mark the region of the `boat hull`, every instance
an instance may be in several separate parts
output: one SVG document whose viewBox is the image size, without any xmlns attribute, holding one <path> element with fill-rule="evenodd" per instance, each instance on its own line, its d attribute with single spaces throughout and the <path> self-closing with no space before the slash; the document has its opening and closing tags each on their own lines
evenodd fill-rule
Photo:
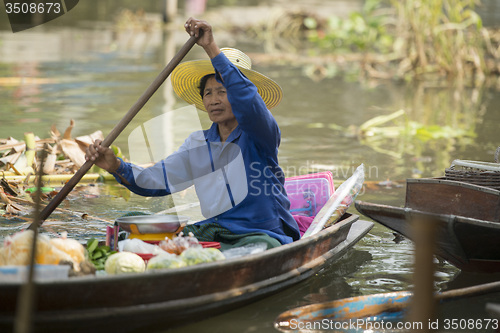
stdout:
<svg viewBox="0 0 500 333">
<path fill-rule="evenodd" d="M 500 222 L 500 191 L 485 187 L 456 181 L 452 181 L 439 178 L 427 178 L 423 179 L 408 179 L 406 190 L 406 207 L 435 214 L 449 214 L 479 219 L 480 220 Z"/>
<path fill-rule="evenodd" d="M 275 319 L 274 326 L 277 330 L 284 332 L 297 332 L 296 327 L 300 326 L 305 327 L 309 326 L 314 328 L 314 323 L 329 323 L 334 322 L 347 324 L 337 326 L 345 329 L 337 331 L 346 331 L 346 327 L 353 328 L 351 323 L 355 323 L 356 331 L 362 329 L 362 323 L 366 323 L 372 321 L 392 321 L 404 319 L 405 311 L 412 297 L 412 293 L 407 291 L 397 292 L 377 294 L 360 296 L 321 303 L 312 304 L 294 308 L 286 311 L 282 313 Z M 335 327 L 331 323 L 330 328 Z M 366 331 L 370 331 L 367 326 Z"/>
<path fill-rule="evenodd" d="M 358 201 L 354 204 L 360 213 L 397 232 L 412 240 L 412 231 L 410 225 L 410 220 L 416 220 L 422 218 L 434 221 L 436 233 L 436 254 L 462 270 L 472 272 L 480 272 L 489 273 L 500 272 L 500 223 L 447 214 L 435 214 L 414 210 L 410 208 L 401 208 Z"/>
<path fill-rule="evenodd" d="M 122 332 L 146 331 L 151 332 L 202 319 L 240 306 L 271 294 L 308 278 L 333 261 L 339 258 L 371 229 L 373 223 L 365 221 L 358 221 L 358 216 L 348 215 L 336 224 L 311 237 L 257 254 L 249 256 L 177 269 L 154 271 L 143 274 L 73 278 L 63 281 L 41 282 L 36 285 L 37 299 L 35 303 L 34 326 L 36 332 L 109 332 L 118 330 Z M 0 305 L 0 331 L 11 332 L 13 323 L 16 301 L 21 284 L 11 284 L 0 284 L 0 294 L 2 298 Z"/>
</svg>

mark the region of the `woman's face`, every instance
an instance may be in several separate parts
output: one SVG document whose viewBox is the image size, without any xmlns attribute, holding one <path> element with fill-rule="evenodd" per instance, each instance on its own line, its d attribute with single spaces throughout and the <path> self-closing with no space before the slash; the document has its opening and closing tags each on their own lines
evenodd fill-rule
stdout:
<svg viewBox="0 0 500 333">
<path fill-rule="evenodd" d="M 202 100 L 206 110 L 207 110 L 210 120 L 215 123 L 222 123 L 236 120 L 236 119 L 232 111 L 232 108 L 229 102 L 227 97 L 227 93 L 225 87 L 220 83 L 216 81 L 215 77 L 210 77 L 207 81 L 205 87 Z"/>
</svg>

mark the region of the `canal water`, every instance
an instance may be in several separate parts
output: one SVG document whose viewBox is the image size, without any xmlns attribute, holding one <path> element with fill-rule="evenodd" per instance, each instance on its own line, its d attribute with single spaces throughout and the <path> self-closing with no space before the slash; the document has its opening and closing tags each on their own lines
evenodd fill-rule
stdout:
<svg viewBox="0 0 500 333">
<path fill-rule="evenodd" d="M 331 170 L 337 186 L 362 162 L 366 168 L 366 185 L 358 200 L 402 206 L 404 204 L 405 178 L 441 176 L 454 159 L 492 161 L 494 151 L 500 143 L 498 128 L 500 122 L 498 82 L 481 88 L 457 87 L 451 82 L 445 85 L 428 82 L 413 83 L 364 80 L 354 74 L 337 76 L 316 74 L 328 72 L 328 68 L 312 69 L 306 65 L 273 63 L 255 60 L 254 68 L 277 81 L 283 87 L 284 99 L 273 111 L 283 134 L 279 157 L 281 165 L 288 176 Z M 73 138 L 100 130 L 106 135 L 128 110 L 187 39 L 179 24 L 165 30 L 161 27 L 159 14 L 140 16 L 131 2 L 128 12 L 111 1 L 102 1 L 95 12 L 86 5 L 81 13 L 71 19 L 70 13 L 57 22 L 14 34 L 8 30 L 5 14 L 1 14 L 0 49 L 0 77 L 33 77 L 41 80 L 32 82 L 0 81 L 0 138 L 13 137 L 21 141 L 24 132 L 31 131 L 42 138 L 47 138 L 52 123 L 63 133 L 72 118 L 76 122 Z M 396 238 L 390 230 L 376 223 L 372 231 L 340 260 L 308 280 L 275 295 L 239 309 L 203 321 L 172 329 L 171 332 L 274 332 L 273 321 L 279 313 L 296 306 L 354 296 L 411 289 L 412 284 L 414 245 L 408 240 Z M 117 184 L 110 182 L 77 187 L 60 207 L 111 220 L 130 211 L 158 212 L 172 206 L 172 200 L 164 198 L 145 198 L 130 193 Z M 122 149 L 125 156 L 129 156 L 128 139 L 133 129 L 154 118 L 187 105 L 175 96 L 167 81 L 114 143 Z M 66 230 L 70 237 L 84 241 L 92 237 L 104 239 L 106 222 L 54 212 L 42 231 L 51 235 Z M 436 261 L 436 289 L 441 291 L 497 280 L 498 276 L 463 273 L 445 262 Z M 490 318 L 484 309 L 486 302 L 500 300 L 497 294 L 449 304 L 441 310 L 450 318 Z M 168 123 L 172 145 L 178 145 L 184 137 L 179 135 L 199 125 L 206 127 L 208 122 L 204 113 L 198 113 L 199 121 L 176 112 Z M 261 60 L 263 51 L 259 41 L 238 38 L 224 31 L 219 21 L 220 46 L 238 47 Z M 363 135 L 359 129 L 362 124 L 375 117 L 392 114 L 404 110 L 403 115 Z M 26 227 L 26 223 L 0 218 L 0 239 Z M 201 49 L 196 46 L 185 59 L 191 60 L 206 57 Z M 176 203 L 188 202 L 188 195 L 178 197 Z M 199 218 L 196 212 L 184 211 L 194 219 Z M 349 211 L 357 214 L 353 206 Z"/>
</svg>

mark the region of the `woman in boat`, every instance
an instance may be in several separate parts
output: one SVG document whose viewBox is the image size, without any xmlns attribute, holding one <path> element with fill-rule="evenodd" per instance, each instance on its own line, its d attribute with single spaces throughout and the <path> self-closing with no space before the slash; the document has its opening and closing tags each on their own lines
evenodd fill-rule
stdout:
<svg viewBox="0 0 500 333">
<path fill-rule="evenodd" d="M 264 241 L 269 248 L 289 243 L 300 238 L 298 226 L 289 210 L 291 205 L 284 189 L 284 174 L 278 163 L 278 147 L 280 143 L 280 130 L 269 109 L 277 105 L 282 97 L 282 91 L 278 84 L 265 76 L 251 69 L 250 58 L 237 49 L 219 49 L 214 39 L 211 25 L 205 21 L 189 18 L 185 24 L 186 31 L 192 36 L 202 35 L 197 42 L 205 51 L 210 59 L 185 62 L 177 66 L 171 77 L 174 90 L 182 99 L 206 112 L 213 123 L 209 130 L 193 132 L 176 152 L 149 168 L 142 168 L 116 157 L 112 150 L 102 146 L 99 140 L 88 147 L 86 158 L 93 160 L 95 164 L 113 174 L 119 182 L 135 193 L 146 196 L 168 195 L 194 185 L 205 220 L 186 227 L 184 233 L 191 232 L 201 241 L 217 241 L 224 245 L 237 246 Z"/>
</svg>

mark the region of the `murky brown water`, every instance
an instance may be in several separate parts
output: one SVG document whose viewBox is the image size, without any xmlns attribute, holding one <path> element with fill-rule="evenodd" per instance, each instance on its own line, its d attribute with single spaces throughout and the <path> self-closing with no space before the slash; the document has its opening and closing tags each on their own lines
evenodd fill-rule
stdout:
<svg viewBox="0 0 500 333">
<path fill-rule="evenodd" d="M 404 178 L 440 176 L 454 159 L 491 160 L 494 149 L 500 144 L 500 137 L 498 133 L 500 93 L 493 89 L 457 89 L 452 86 L 438 87 L 428 83 L 412 84 L 389 82 L 364 82 L 354 77 L 314 79 L 306 75 L 307 68 L 257 63 L 255 68 L 276 80 L 284 89 L 285 99 L 273 112 L 282 130 L 282 145 L 280 151 L 280 163 L 289 176 L 324 170 L 333 170 L 337 182 L 350 176 L 354 168 L 362 162 L 367 168 L 367 180 L 370 185 L 360 199 L 373 202 L 402 205 L 404 196 Z M 83 18 L 72 26 L 42 27 L 16 34 L 0 30 L 0 77 L 32 76 L 51 80 L 43 84 L 0 85 L 0 137 L 11 136 L 21 140 L 25 131 L 32 131 L 40 137 L 48 137 L 49 126 L 54 123 L 62 132 L 73 118 L 76 122 L 74 136 L 87 134 L 99 129 L 106 135 L 133 104 L 187 38 L 182 31 L 166 32 L 154 27 L 147 32 L 113 31 L 114 25 L 100 23 L 99 28 L 87 28 Z M 294 306 L 358 295 L 407 289 L 411 287 L 413 246 L 408 240 L 396 244 L 389 230 L 377 224 L 342 260 L 307 281 L 256 303 L 214 318 L 173 330 L 177 332 L 274 332 L 272 322 L 279 313 Z M 170 206 L 171 202 L 163 198 L 144 198 L 131 194 L 114 183 L 82 188 L 73 192 L 62 206 L 110 220 L 129 211 L 157 212 Z M 185 105 L 173 95 L 167 86 L 156 94 L 116 141 L 127 157 L 127 138 L 133 128 L 162 113 L 168 108 L 175 109 Z M 44 223 L 45 232 L 69 231 L 69 236 L 82 240 L 92 237 L 104 237 L 105 222 L 85 221 L 67 215 L 53 214 L 53 221 Z M 449 264 L 439 264 L 436 279 L 440 290 L 466 286 L 497 278 L 490 276 L 463 274 Z M 356 136 L 356 128 L 374 116 L 387 115 L 405 109 L 405 114 L 376 136 L 362 137 Z M 484 303 L 490 298 L 481 298 L 466 312 L 457 304 L 452 309 L 458 318 L 485 318 Z M 24 223 L 0 220 L 0 238 L 24 227 Z M 247 41 L 226 40 L 228 44 L 248 52 L 260 52 L 259 44 Z M 193 59 L 205 56 L 199 48 L 194 48 L 187 58 Z M 174 119 L 174 126 L 182 128 L 187 119 Z M 387 180 L 395 182 L 390 188 L 377 183 Z"/>
</svg>

